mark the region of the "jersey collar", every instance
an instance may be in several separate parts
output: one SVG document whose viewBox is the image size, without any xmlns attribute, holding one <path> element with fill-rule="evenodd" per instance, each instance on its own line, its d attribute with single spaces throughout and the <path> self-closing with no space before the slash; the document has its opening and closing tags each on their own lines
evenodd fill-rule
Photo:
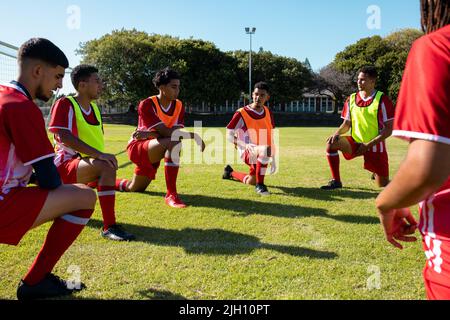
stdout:
<svg viewBox="0 0 450 320">
<path fill-rule="evenodd" d="M 14 80 L 9 83 L 9 86 L 15 89 L 20 92 L 24 95 L 30 100 L 33 100 L 28 90 L 22 84 Z"/>
</svg>

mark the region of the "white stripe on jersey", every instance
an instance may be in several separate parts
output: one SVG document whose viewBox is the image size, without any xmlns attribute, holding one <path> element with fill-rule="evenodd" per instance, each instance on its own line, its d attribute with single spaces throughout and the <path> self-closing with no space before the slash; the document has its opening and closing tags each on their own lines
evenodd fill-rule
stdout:
<svg viewBox="0 0 450 320">
<path fill-rule="evenodd" d="M 28 166 L 45 159 L 50 158 L 55 156 L 55 154 L 53 153 L 46 155 L 35 159 L 28 162 L 24 164 L 24 166 Z"/>
<path fill-rule="evenodd" d="M 393 132 L 393 136 L 409 138 L 425 140 L 438 142 L 450 145 L 450 138 L 426 133 L 410 131 L 398 130 L 394 130 Z"/>
</svg>

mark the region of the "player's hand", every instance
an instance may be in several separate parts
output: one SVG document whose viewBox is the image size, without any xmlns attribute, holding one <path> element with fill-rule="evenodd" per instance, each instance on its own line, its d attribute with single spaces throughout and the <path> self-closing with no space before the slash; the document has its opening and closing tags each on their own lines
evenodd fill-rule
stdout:
<svg viewBox="0 0 450 320">
<path fill-rule="evenodd" d="M 116 170 L 118 169 L 118 162 L 115 156 L 111 154 L 102 153 L 96 158 L 99 160 L 105 161 L 111 167 Z"/>
<path fill-rule="evenodd" d="M 366 144 L 362 143 L 359 147 L 356 152 L 356 156 L 361 156 L 365 153 L 370 149 L 370 146 Z"/>
<path fill-rule="evenodd" d="M 151 133 L 150 131 L 144 131 L 136 130 L 133 134 L 133 139 L 140 140 L 146 140 L 150 137 Z"/>
<path fill-rule="evenodd" d="M 397 241 L 409 242 L 413 242 L 417 241 L 417 238 L 409 235 L 414 234 L 417 229 L 418 225 L 414 217 L 411 212 L 408 208 L 399 209 L 391 210 L 388 212 L 383 212 L 379 211 L 380 220 L 382 224 L 387 241 L 397 248 L 403 249 L 403 246 Z"/>
<path fill-rule="evenodd" d="M 331 144 L 333 144 L 339 140 L 340 136 L 339 134 L 335 134 L 327 138 L 327 144 L 333 145 Z"/>
<path fill-rule="evenodd" d="M 272 161 L 270 167 L 270 172 L 269 170 L 270 175 L 272 175 L 276 173 L 277 171 L 276 159 L 274 158 L 272 158 Z"/>
</svg>

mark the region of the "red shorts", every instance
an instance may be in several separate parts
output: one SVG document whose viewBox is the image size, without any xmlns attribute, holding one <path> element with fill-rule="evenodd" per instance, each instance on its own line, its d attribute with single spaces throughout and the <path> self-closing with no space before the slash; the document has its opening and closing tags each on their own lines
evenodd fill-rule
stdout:
<svg viewBox="0 0 450 320">
<path fill-rule="evenodd" d="M 450 188 L 444 188 L 432 195 L 423 202 L 420 207 L 420 218 L 419 229 L 421 233 L 423 242 L 423 246 L 427 259 L 423 274 L 429 299 L 450 299 Z"/>
<path fill-rule="evenodd" d="M 148 147 L 150 140 L 146 140 L 142 141 L 133 141 L 127 146 L 127 150 L 129 158 L 136 166 L 134 173 L 138 176 L 145 176 L 151 180 L 155 180 L 155 178 L 159 165 L 155 166 L 150 162 L 148 152 Z"/>
<path fill-rule="evenodd" d="M 3 200 L 0 200 L 0 243 L 12 245 L 17 245 L 23 237 L 30 229 L 36 220 L 43 207 L 48 196 L 49 191 L 36 187 L 30 187 L 26 188 L 13 188 L 8 195 L 2 195 Z"/>
<path fill-rule="evenodd" d="M 381 142 L 381 143 L 367 151 L 364 155 L 364 169 L 374 173 L 382 177 L 389 177 L 389 169 L 388 156 L 386 148 L 385 142 Z M 351 146 L 352 150 L 352 154 L 343 153 L 344 158 L 347 160 L 351 160 L 356 158 L 356 153 L 360 145 L 359 143 L 355 142 L 351 136 L 345 136 Z"/>
<path fill-rule="evenodd" d="M 77 183 L 77 172 L 79 164 L 81 160 L 82 159 L 76 158 L 74 158 L 63 163 L 58 166 L 57 169 L 61 178 L 62 182 L 65 184 L 73 184 Z"/>
</svg>

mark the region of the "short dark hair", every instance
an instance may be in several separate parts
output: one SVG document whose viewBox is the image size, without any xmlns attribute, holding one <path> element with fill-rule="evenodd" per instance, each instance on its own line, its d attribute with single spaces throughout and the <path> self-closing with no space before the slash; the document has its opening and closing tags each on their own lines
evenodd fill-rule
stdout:
<svg viewBox="0 0 450 320">
<path fill-rule="evenodd" d="M 181 78 L 179 73 L 172 69 L 168 67 L 167 67 L 163 69 L 159 71 L 158 71 L 153 79 L 153 84 L 154 84 L 156 88 L 158 88 L 162 85 L 166 85 L 170 83 L 173 80 L 180 80 Z"/>
<path fill-rule="evenodd" d="M 267 91 L 268 93 L 270 92 L 269 87 L 269 85 L 265 82 L 259 82 L 255 84 L 254 89 L 258 89 Z"/>
<path fill-rule="evenodd" d="M 369 65 L 368 65 L 360 68 L 358 73 L 363 73 L 367 75 L 371 78 L 373 79 L 377 79 L 378 77 L 378 72 L 375 66 Z"/>
<path fill-rule="evenodd" d="M 75 89 L 78 89 L 79 83 L 83 81 L 87 81 L 93 73 L 97 73 L 100 71 L 95 67 L 91 65 L 83 64 L 74 68 L 72 72 L 71 73 L 71 80 L 73 85 Z"/>
<path fill-rule="evenodd" d="M 24 43 L 20 48 L 18 54 L 18 62 L 21 63 L 27 59 L 37 59 L 42 61 L 54 67 L 59 66 L 65 68 L 69 68 L 69 62 L 65 54 L 54 44 L 50 41 L 46 39 L 42 38 L 32 38 Z"/>
</svg>

